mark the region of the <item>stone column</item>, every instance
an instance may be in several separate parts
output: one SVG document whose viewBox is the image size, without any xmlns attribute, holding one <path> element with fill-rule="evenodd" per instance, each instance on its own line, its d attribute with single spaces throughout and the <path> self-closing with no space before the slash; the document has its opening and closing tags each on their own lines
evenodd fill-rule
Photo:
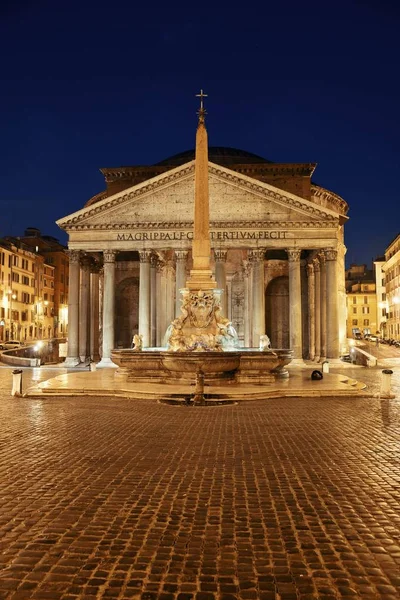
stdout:
<svg viewBox="0 0 400 600">
<path fill-rule="evenodd" d="M 221 303 L 222 315 L 226 317 L 227 315 L 227 289 L 226 268 L 226 264 L 227 250 L 216 249 L 214 250 L 215 260 L 215 278 L 217 282 L 217 288 L 222 290 Z"/>
<path fill-rule="evenodd" d="M 235 275 L 231 274 L 226 276 L 226 315 L 228 319 L 228 320 L 232 322 L 233 315 L 232 314 L 232 281 L 234 276 Z"/>
<path fill-rule="evenodd" d="M 302 322 L 301 299 L 301 284 L 300 259 L 301 249 L 287 249 L 288 256 L 289 276 L 289 316 L 290 338 L 290 347 L 293 351 L 293 357 L 292 364 L 303 364 L 302 355 Z"/>
<path fill-rule="evenodd" d="M 181 314 L 181 298 L 180 289 L 184 288 L 186 283 L 186 266 L 188 254 L 188 251 L 182 250 L 175 250 L 176 264 L 176 273 L 175 282 L 176 286 L 175 291 L 175 317 L 179 317 Z"/>
<path fill-rule="evenodd" d="M 162 346 L 165 333 L 165 285 L 163 287 L 163 283 L 165 284 L 165 279 L 163 276 L 164 262 L 158 258 L 156 262 L 156 286 L 157 292 L 156 305 L 156 309 L 157 317 L 156 315 L 157 326 L 156 339 L 156 343 L 158 347 Z"/>
<path fill-rule="evenodd" d="M 250 250 L 250 258 L 252 262 L 252 284 L 253 310 L 252 345 L 259 348 L 260 336 L 265 334 L 265 300 L 264 277 L 264 263 L 265 249 Z"/>
<path fill-rule="evenodd" d="M 97 362 L 100 360 L 99 347 L 99 265 L 97 264 L 91 266 L 90 283 L 90 354 L 91 360 Z"/>
<path fill-rule="evenodd" d="M 175 317 L 176 304 L 175 297 L 176 286 L 175 271 L 174 259 L 169 259 L 166 264 L 165 270 L 166 280 L 166 293 L 165 297 L 166 307 L 166 330 Z"/>
<path fill-rule="evenodd" d="M 309 346 L 309 359 L 314 361 L 315 355 L 315 281 L 314 266 L 312 262 L 307 264 L 308 286 L 308 295 L 309 317 L 308 324 Z"/>
<path fill-rule="evenodd" d="M 339 334 L 338 292 L 337 261 L 337 251 L 332 249 L 325 250 L 326 266 L 326 284 L 327 292 L 326 315 L 326 326 L 327 330 L 326 337 L 326 344 L 327 350 L 326 355 L 329 360 L 339 360 L 340 351 Z"/>
<path fill-rule="evenodd" d="M 89 324 L 90 296 L 90 271 L 91 259 L 87 256 L 83 256 L 81 259 L 80 272 L 80 288 L 79 311 L 79 356 L 81 362 L 86 362 L 89 358 Z"/>
<path fill-rule="evenodd" d="M 111 361 L 111 352 L 114 347 L 115 340 L 114 335 L 115 309 L 115 263 L 116 251 L 106 249 L 103 253 L 104 266 L 103 267 L 104 278 L 103 297 L 103 313 L 102 346 L 102 358 L 96 368 L 114 367 L 118 366 Z"/>
<path fill-rule="evenodd" d="M 252 264 L 250 260 L 243 261 L 244 292 L 244 343 L 245 347 L 252 347 L 252 290 L 251 286 L 252 278 Z"/>
<path fill-rule="evenodd" d="M 321 296 L 321 307 L 320 311 L 321 317 L 321 328 L 320 332 L 321 338 L 321 349 L 320 362 L 326 360 L 327 354 L 327 297 L 326 274 L 326 270 L 325 255 L 322 251 L 319 256 L 320 258 L 320 274 Z"/>
<path fill-rule="evenodd" d="M 78 365 L 80 361 L 79 356 L 79 295 L 80 273 L 80 252 L 75 250 L 68 251 L 69 261 L 69 282 L 68 305 L 68 338 L 67 357 L 64 365 L 67 367 L 72 367 Z"/>
<path fill-rule="evenodd" d="M 150 346 L 157 346 L 157 280 L 157 256 L 153 253 L 150 260 Z"/>
<path fill-rule="evenodd" d="M 319 362 L 321 355 L 321 296 L 320 273 L 320 262 L 316 257 L 313 261 L 315 277 L 315 358 L 314 358 L 316 362 Z"/>
<path fill-rule="evenodd" d="M 139 335 L 143 335 L 143 348 L 149 347 L 150 343 L 150 263 L 152 252 L 149 250 L 144 250 L 139 252 L 140 260 L 140 270 L 139 293 Z"/>
<path fill-rule="evenodd" d="M 102 358 L 103 338 L 103 315 L 104 311 L 103 310 L 104 288 L 104 266 L 102 266 L 99 271 L 99 347 L 100 359 Z"/>
</svg>

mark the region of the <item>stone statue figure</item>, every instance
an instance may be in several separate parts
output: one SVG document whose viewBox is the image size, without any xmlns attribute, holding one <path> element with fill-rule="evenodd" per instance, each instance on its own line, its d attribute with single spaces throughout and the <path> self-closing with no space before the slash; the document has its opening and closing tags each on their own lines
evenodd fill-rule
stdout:
<svg viewBox="0 0 400 600">
<path fill-rule="evenodd" d="M 136 351 L 141 351 L 142 349 L 143 340 L 143 336 L 140 334 L 134 334 L 132 342 L 132 349 Z"/>
<path fill-rule="evenodd" d="M 270 349 L 271 345 L 268 335 L 264 334 L 262 334 L 261 336 L 260 334 L 260 339 L 259 348 L 261 351 L 265 351 Z"/>
</svg>

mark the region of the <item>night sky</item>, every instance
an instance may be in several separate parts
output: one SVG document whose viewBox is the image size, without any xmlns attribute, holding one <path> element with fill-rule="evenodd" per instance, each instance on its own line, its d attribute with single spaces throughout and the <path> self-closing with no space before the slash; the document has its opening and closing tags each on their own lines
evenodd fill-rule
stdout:
<svg viewBox="0 0 400 600">
<path fill-rule="evenodd" d="M 400 231 L 399 175 L 400 171 L 399 13 L 398 3 L 382 0 L 374 2 L 293 2 L 250 2 L 235 10 L 233 3 L 107 2 L 49 2 L 45 1 L 7 2 L 0 10 L 0 46 L 2 59 L 0 105 L 1 148 L 0 235 L 22 235 L 26 227 L 35 226 L 65 243 L 67 238 L 54 221 L 83 207 L 88 198 L 106 188 L 99 168 L 126 165 L 151 164 L 194 146 L 198 99 L 194 96 L 202 87 L 207 95 L 209 145 L 237 147 L 276 162 L 318 162 L 313 181 L 343 197 L 350 204 L 349 222 L 346 227 L 347 263 L 371 263 Z"/>
</svg>

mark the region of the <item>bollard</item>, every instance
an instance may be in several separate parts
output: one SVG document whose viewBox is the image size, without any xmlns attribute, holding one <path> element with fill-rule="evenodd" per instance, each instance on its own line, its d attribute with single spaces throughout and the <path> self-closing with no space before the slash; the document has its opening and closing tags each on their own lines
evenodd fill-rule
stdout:
<svg viewBox="0 0 400 600">
<path fill-rule="evenodd" d="M 322 369 L 323 373 L 329 373 L 329 361 L 326 360 L 322 362 Z"/>
<path fill-rule="evenodd" d="M 11 393 L 12 396 L 22 396 L 22 370 L 20 369 L 16 369 L 12 371 L 13 379 L 13 385 Z"/>
<path fill-rule="evenodd" d="M 393 371 L 389 369 L 384 369 L 382 372 L 382 377 L 381 386 L 380 397 L 383 398 L 393 398 L 396 396 L 395 395 L 391 393 L 391 376 L 393 373 Z"/>
<path fill-rule="evenodd" d="M 96 363 L 92 362 L 90 362 L 89 368 L 91 372 L 97 371 L 96 370 Z"/>
</svg>

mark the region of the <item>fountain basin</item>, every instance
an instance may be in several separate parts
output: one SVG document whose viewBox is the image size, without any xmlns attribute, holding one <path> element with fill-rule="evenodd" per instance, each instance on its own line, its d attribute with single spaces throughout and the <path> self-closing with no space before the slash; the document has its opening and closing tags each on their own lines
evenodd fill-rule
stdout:
<svg viewBox="0 0 400 600">
<path fill-rule="evenodd" d="M 201 369 L 205 375 L 206 384 L 223 385 L 230 383 L 245 383 L 257 385 L 267 385 L 272 383 L 277 379 L 288 377 L 286 365 L 291 362 L 293 351 L 285 349 L 262 351 L 255 349 L 244 348 L 237 351 L 219 352 L 170 352 L 163 350 L 151 350 L 136 351 L 129 349 L 113 350 L 111 354 L 112 361 L 119 366 L 116 375 L 129 381 L 157 383 L 164 383 L 170 385 L 187 382 L 193 383 L 196 373 Z"/>
<path fill-rule="evenodd" d="M 174 372 L 175 377 L 178 373 L 182 378 L 186 378 L 188 374 L 192 380 L 194 375 L 200 371 L 204 373 L 207 380 L 221 378 L 234 380 L 234 374 L 240 364 L 240 352 L 189 352 L 168 352 L 162 353 L 161 359 L 163 366 L 166 370 Z"/>
</svg>

